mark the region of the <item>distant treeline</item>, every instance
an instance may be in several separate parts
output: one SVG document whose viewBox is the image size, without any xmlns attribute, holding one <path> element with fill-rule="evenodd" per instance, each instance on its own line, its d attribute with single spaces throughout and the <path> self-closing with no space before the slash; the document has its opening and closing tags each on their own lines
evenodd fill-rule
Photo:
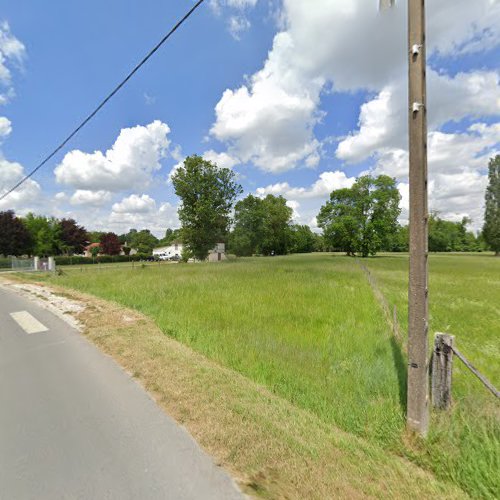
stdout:
<svg viewBox="0 0 500 500">
<path fill-rule="evenodd" d="M 119 235 L 109 232 L 88 231 L 73 219 L 58 219 L 30 213 L 25 217 L 17 217 L 13 211 L 0 212 L 0 255 L 7 256 L 16 256 L 23 255 L 44 257 L 49 256 L 75 256 L 82 255 L 90 243 L 97 243 L 89 248 L 89 253 L 94 257 L 99 256 L 100 260 L 105 261 L 104 256 L 114 256 L 136 254 L 143 258 L 151 254 L 154 247 L 163 244 L 167 244 L 174 239 L 179 237 L 179 230 L 167 229 L 164 239 L 158 239 L 148 229 L 140 230 L 132 229 L 127 233 Z"/>
<path fill-rule="evenodd" d="M 151 255 L 153 248 L 182 240 L 182 230 L 167 228 L 164 238 L 158 239 L 148 230 L 131 229 L 128 233 L 117 235 L 111 232 L 89 232 L 70 218 L 61 220 L 30 214 L 24 218 L 18 218 L 11 212 L 0 212 L 0 255 L 33 255 L 44 256 L 55 255 L 59 264 L 75 263 L 82 264 L 93 263 L 93 258 L 79 257 L 90 243 L 99 243 L 90 249 L 90 254 L 101 262 L 117 262 L 120 257 L 125 261 L 143 259 Z M 228 252 L 240 256 L 263 255 L 283 255 L 291 253 L 303 253 L 333 251 L 347 251 L 345 246 L 337 245 L 335 240 L 312 231 L 308 225 L 292 224 L 293 212 L 283 197 L 270 195 L 263 199 L 250 195 L 236 204 L 234 226 L 225 239 Z M 460 222 L 453 222 L 441 219 L 437 214 L 432 214 L 429 221 L 429 251 L 434 252 L 469 252 L 486 251 L 488 247 L 481 234 L 477 235 L 467 229 L 470 222 L 465 218 Z M 408 252 L 408 227 L 396 224 L 391 232 L 387 233 L 377 251 Z M 105 259 L 112 256 L 115 260 Z"/>
<path fill-rule="evenodd" d="M 236 180 L 234 172 L 195 155 L 187 158 L 172 178 L 174 188 L 181 201 L 178 211 L 182 229 L 167 229 L 163 238 L 158 240 L 148 229 L 139 230 L 131 229 L 128 233 L 119 235 L 112 232 L 89 232 L 72 219 L 61 219 L 31 214 L 18 218 L 12 211 L 0 212 L 0 255 L 66 255 L 81 255 L 85 249 L 90 256 L 151 255 L 153 248 L 177 241 L 183 241 L 185 255 L 204 260 L 217 241 L 226 243 L 228 252 L 241 256 L 260 255 L 278 255 L 324 251 L 341 251 L 351 255 L 370 256 L 380 251 L 407 252 L 409 246 L 408 227 L 399 224 L 401 198 L 395 179 L 385 175 L 374 177 L 367 175 L 359 177 L 351 187 L 332 191 L 328 200 L 321 208 L 316 221 L 323 233 L 317 234 L 307 225 L 293 224 L 293 211 L 283 196 L 268 195 L 264 198 L 250 195 L 236 202 L 243 190 Z M 429 217 L 429 251 L 434 252 L 473 252 L 492 249 L 500 256 L 500 155 L 491 159 L 489 165 L 489 182 L 485 197 L 485 221 L 482 233 L 476 235 L 467 228 L 472 222 L 466 217 L 459 222 L 443 220 L 436 212 Z"/>
</svg>

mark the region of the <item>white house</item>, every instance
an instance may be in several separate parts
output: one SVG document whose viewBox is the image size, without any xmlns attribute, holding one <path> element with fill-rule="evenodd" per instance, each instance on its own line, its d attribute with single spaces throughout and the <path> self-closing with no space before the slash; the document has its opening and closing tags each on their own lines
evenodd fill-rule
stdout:
<svg viewBox="0 0 500 500">
<path fill-rule="evenodd" d="M 179 241 L 174 241 L 168 246 L 160 247 L 153 249 L 153 256 L 157 257 L 161 260 L 180 260 L 183 249 L 183 244 Z M 214 249 L 210 252 L 207 260 L 210 262 L 222 261 L 227 259 L 225 252 L 225 243 L 217 243 Z"/>
<path fill-rule="evenodd" d="M 180 259 L 183 249 L 183 244 L 178 241 L 173 241 L 170 245 L 156 248 L 153 249 L 152 254 L 157 257 L 161 260 L 176 260 Z"/>
</svg>

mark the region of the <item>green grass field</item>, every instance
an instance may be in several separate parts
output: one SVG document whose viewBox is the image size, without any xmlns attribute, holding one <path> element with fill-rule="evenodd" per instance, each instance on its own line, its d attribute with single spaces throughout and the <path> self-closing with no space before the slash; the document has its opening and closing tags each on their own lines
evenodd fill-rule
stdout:
<svg viewBox="0 0 500 500">
<path fill-rule="evenodd" d="M 270 258 L 250 258 L 218 264 L 177 265 L 130 269 L 66 270 L 62 276 L 46 277 L 49 281 L 118 302 L 151 316 L 163 331 L 210 358 L 245 375 L 302 408 L 312 411 L 326 422 L 381 445 L 392 452 L 404 456 L 431 471 L 438 477 L 456 484 L 473 497 L 496 498 L 500 497 L 500 426 L 498 401 L 456 362 L 454 374 L 454 406 L 450 414 L 433 414 L 430 434 L 426 442 L 410 438 L 405 432 L 406 360 L 403 344 L 398 343 L 365 275 L 356 260 L 336 255 L 318 254 Z M 456 335 L 458 348 L 498 387 L 500 380 L 500 344 L 498 338 L 500 326 L 500 260 L 488 255 L 432 255 L 431 260 L 431 332 L 446 331 Z M 401 330 L 406 333 L 407 255 L 388 255 L 365 260 L 389 303 L 397 305 Z"/>
</svg>

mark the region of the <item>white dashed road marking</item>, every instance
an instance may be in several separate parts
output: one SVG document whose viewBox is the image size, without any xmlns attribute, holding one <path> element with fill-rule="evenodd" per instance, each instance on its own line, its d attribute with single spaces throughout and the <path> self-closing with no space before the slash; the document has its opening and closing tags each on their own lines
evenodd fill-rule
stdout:
<svg viewBox="0 0 500 500">
<path fill-rule="evenodd" d="M 27 334 L 31 334 L 45 332 L 49 329 L 41 323 L 28 312 L 26 311 L 21 311 L 19 312 L 10 313 L 10 315 L 19 325 Z"/>
</svg>

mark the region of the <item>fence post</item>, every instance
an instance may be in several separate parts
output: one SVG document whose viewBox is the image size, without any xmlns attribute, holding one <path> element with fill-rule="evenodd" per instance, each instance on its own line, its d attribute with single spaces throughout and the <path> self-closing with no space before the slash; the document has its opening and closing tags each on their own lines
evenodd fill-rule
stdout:
<svg viewBox="0 0 500 500">
<path fill-rule="evenodd" d="M 38 271 L 39 269 L 39 258 L 40 257 L 37 256 L 33 257 L 33 267 L 35 271 Z"/>
<path fill-rule="evenodd" d="M 432 380 L 431 385 L 432 401 L 433 407 L 441 409 L 449 409 L 451 402 L 452 378 L 453 350 L 454 336 L 448 334 L 436 333 L 435 338 L 434 349 L 432 359 Z"/>
<path fill-rule="evenodd" d="M 56 268 L 55 262 L 55 258 L 53 257 L 48 257 L 48 270 L 51 272 L 55 272 Z"/>
</svg>

